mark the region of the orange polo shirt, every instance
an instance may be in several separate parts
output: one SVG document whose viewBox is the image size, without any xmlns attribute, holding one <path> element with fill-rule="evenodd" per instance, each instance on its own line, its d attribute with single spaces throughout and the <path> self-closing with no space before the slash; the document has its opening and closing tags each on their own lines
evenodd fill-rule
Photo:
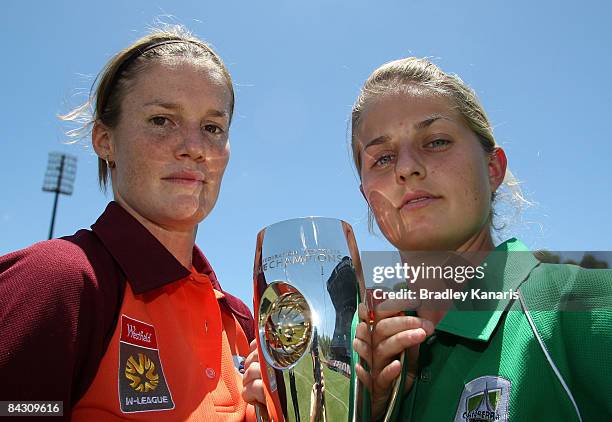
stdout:
<svg viewBox="0 0 612 422">
<path fill-rule="evenodd" d="M 130 283 L 126 283 L 125 295 L 115 331 L 93 381 L 86 393 L 74 407 L 72 418 L 76 421 L 115 421 L 120 420 L 163 421 L 244 421 L 248 407 L 241 397 L 242 375 L 239 370 L 242 361 L 249 352 L 248 341 L 240 325 L 233 315 L 217 302 L 224 294 L 214 289 L 208 276 L 193 271 L 187 277 L 142 294 L 133 293 Z M 249 409 L 249 420 L 253 409 Z"/>
</svg>

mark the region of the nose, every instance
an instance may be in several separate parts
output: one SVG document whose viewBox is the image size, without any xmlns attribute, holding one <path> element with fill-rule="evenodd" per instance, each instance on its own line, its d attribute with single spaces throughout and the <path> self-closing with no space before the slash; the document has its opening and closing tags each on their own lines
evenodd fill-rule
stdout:
<svg viewBox="0 0 612 422">
<path fill-rule="evenodd" d="M 207 156 L 208 142 L 199 127 L 195 128 L 187 128 L 182 131 L 181 136 L 182 140 L 179 144 L 176 152 L 177 158 L 187 158 L 196 161 L 204 161 Z"/>
<path fill-rule="evenodd" d="M 412 149 L 404 148 L 398 152 L 398 155 L 395 168 L 396 180 L 398 184 L 402 184 L 413 178 L 422 179 L 426 176 L 426 168 L 420 155 L 419 152 Z"/>
</svg>

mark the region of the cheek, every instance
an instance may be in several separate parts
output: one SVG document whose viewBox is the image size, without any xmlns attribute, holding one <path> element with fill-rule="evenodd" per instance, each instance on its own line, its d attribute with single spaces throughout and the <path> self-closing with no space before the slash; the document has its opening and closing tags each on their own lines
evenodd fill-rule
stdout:
<svg viewBox="0 0 612 422">
<path fill-rule="evenodd" d="M 130 186 L 138 188 L 140 186 L 150 185 L 154 175 L 158 175 L 158 163 L 162 163 L 161 156 L 163 155 L 159 153 L 159 148 L 153 143 L 144 144 L 133 138 L 130 144 L 123 147 L 118 150 L 119 155 L 117 162 L 116 182 L 120 186 Z"/>
<path fill-rule="evenodd" d="M 224 145 L 208 144 L 204 153 L 206 159 L 204 164 L 207 167 L 209 171 L 218 173 L 219 172 L 223 172 L 228 163 L 230 156 L 230 145 L 227 139 Z"/>
<path fill-rule="evenodd" d="M 150 155 L 145 153 L 141 148 L 128 147 L 122 151 L 121 162 L 122 167 L 125 173 L 137 179 L 143 177 L 143 172 L 147 174 L 147 163 L 151 161 Z"/>
<path fill-rule="evenodd" d="M 227 153 L 219 154 L 212 157 L 208 160 L 207 167 L 208 173 L 210 178 L 215 180 L 218 183 L 220 183 L 228 164 L 229 160 L 229 152 Z"/>
<path fill-rule="evenodd" d="M 362 181 L 362 185 L 364 190 L 364 194 L 368 200 L 368 204 L 375 218 L 377 225 L 387 240 L 398 248 L 401 242 L 410 231 L 410 225 L 404 221 L 399 211 L 393 203 L 394 194 L 393 190 L 396 185 L 393 180 L 388 180 L 390 176 L 386 175 L 377 175 L 376 179 L 369 177 Z"/>
<path fill-rule="evenodd" d="M 487 218 L 489 213 L 491 192 L 486 168 L 478 163 L 471 162 L 464 166 L 463 170 L 456 173 L 458 176 L 454 179 L 455 187 L 453 190 L 458 193 L 457 200 L 464 216 L 471 216 L 479 221 Z"/>
<path fill-rule="evenodd" d="M 395 185 L 392 173 L 383 173 L 377 174 L 369 173 L 363 175 L 361 180 L 364 194 L 368 202 L 371 203 L 374 196 L 379 196 L 390 197 L 390 194 Z"/>
</svg>

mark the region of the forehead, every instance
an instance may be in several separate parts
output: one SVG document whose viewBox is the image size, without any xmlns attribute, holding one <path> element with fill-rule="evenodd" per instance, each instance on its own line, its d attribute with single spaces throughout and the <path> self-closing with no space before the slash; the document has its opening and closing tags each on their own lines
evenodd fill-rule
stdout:
<svg viewBox="0 0 612 422">
<path fill-rule="evenodd" d="M 403 129 L 407 130 L 418 124 L 434 117 L 444 117 L 443 121 L 448 121 L 462 124 L 463 120 L 457 111 L 455 105 L 449 98 L 439 95 L 410 92 L 398 92 L 380 95 L 367 101 L 360 118 L 356 133 L 357 140 L 361 143 L 366 142 L 375 137 L 383 135 L 390 130 Z"/>
<path fill-rule="evenodd" d="M 154 98 L 158 99 L 162 96 L 165 101 L 174 102 L 214 102 L 217 107 L 228 108 L 231 94 L 227 81 L 216 65 L 200 60 L 183 59 L 170 62 L 159 61 L 147 64 L 132 80 L 128 89 L 129 93 L 125 98 L 126 102 L 132 100 L 138 102 Z"/>
</svg>

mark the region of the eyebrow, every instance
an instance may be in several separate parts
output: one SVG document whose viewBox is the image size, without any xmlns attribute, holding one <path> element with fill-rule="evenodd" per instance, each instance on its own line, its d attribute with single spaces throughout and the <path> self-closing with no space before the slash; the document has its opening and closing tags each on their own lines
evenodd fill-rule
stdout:
<svg viewBox="0 0 612 422">
<path fill-rule="evenodd" d="M 363 149 L 364 151 L 370 147 L 372 146 L 379 145 L 383 144 L 390 141 L 390 137 L 386 135 L 382 135 L 370 141 L 365 145 Z"/>
<path fill-rule="evenodd" d="M 172 109 L 179 109 L 183 108 L 180 105 L 173 103 L 166 102 L 162 100 L 154 100 L 144 104 L 144 106 L 158 106 L 163 108 Z"/>
<path fill-rule="evenodd" d="M 441 119 L 450 121 L 451 119 L 441 114 L 435 114 L 418 123 L 413 126 L 416 130 L 421 130 L 426 128 L 430 126 L 436 121 Z"/>
<path fill-rule="evenodd" d="M 179 104 L 166 102 L 162 100 L 154 100 L 144 104 L 144 106 L 157 106 L 171 110 L 181 110 L 184 108 Z M 230 115 L 226 112 L 215 109 L 208 109 L 207 113 L 215 117 L 227 117 Z"/>
<path fill-rule="evenodd" d="M 230 115 L 226 112 L 215 109 L 212 109 L 208 111 L 208 113 L 215 117 L 227 117 Z"/>
</svg>

